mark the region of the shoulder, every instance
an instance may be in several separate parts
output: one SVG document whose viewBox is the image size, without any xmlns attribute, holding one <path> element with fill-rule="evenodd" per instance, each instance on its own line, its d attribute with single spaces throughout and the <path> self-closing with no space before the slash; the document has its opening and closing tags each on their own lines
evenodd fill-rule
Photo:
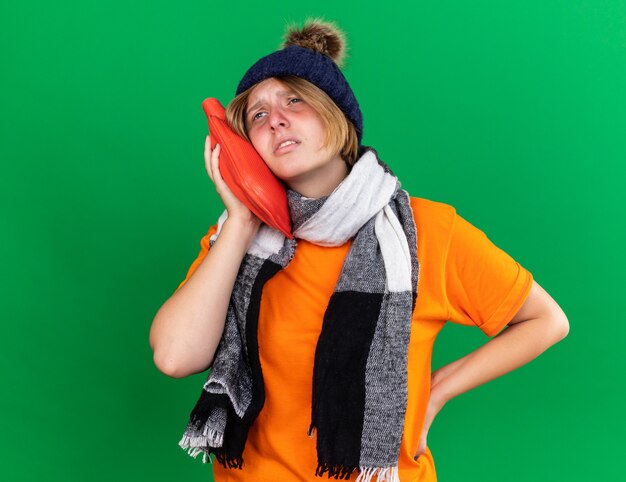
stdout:
<svg viewBox="0 0 626 482">
<path fill-rule="evenodd" d="M 457 215 L 456 209 L 452 206 L 445 203 L 417 197 L 410 196 L 410 202 L 416 226 L 418 233 L 426 231 L 431 232 L 435 231 L 445 235 L 449 233 L 453 226 Z"/>
<path fill-rule="evenodd" d="M 451 205 L 441 202 L 413 196 L 409 195 L 412 209 L 426 215 L 432 214 L 437 215 L 452 215 L 456 214 L 456 209 Z"/>
</svg>

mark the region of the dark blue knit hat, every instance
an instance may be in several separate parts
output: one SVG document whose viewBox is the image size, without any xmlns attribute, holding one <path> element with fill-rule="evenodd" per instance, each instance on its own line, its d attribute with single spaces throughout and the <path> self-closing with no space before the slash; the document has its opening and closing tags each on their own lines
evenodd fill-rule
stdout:
<svg viewBox="0 0 626 482">
<path fill-rule="evenodd" d="M 261 58 L 247 71 L 237 87 L 236 95 L 238 95 L 256 84 L 270 77 L 295 76 L 307 80 L 325 92 L 344 113 L 354 126 L 357 134 L 359 144 L 361 143 L 363 127 L 362 122 L 362 115 L 357 101 L 348 83 L 337 64 L 331 57 L 313 49 L 318 43 L 326 44 L 327 38 L 315 38 L 315 42 L 303 42 L 301 44 L 314 46 L 309 48 L 298 45 L 289 45 L 282 49 Z M 343 44 L 339 46 L 335 58 L 339 58 L 343 52 Z M 305 26 L 301 34 L 305 31 L 310 26 Z M 315 23 L 312 27 L 318 27 L 320 23 Z"/>
</svg>

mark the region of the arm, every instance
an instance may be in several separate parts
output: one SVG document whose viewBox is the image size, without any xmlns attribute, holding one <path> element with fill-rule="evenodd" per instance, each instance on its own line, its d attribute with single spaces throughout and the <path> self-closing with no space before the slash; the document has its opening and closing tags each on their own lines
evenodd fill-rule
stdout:
<svg viewBox="0 0 626 482">
<path fill-rule="evenodd" d="M 214 354 L 222 334 L 228 306 L 238 269 L 249 244 L 256 232 L 253 225 L 249 226 L 227 219 L 218 238 L 189 280 L 164 303 L 155 316 L 150 333 L 150 344 L 154 353 L 154 361 L 159 370 L 170 377 L 179 378 L 206 370 L 212 363 Z"/>
<path fill-rule="evenodd" d="M 207 171 L 213 182 L 229 213 L 218 238 L 187 282 L 176 291 L 161 307 L 154 318 L 150 332 L 150 344 L 154 353 L 154 361 L 159 370 L 171 377 L 179 378 L 206 370 L 212 363 L 214 354 L 222 334 L 228 306 L 235 280 L 242 260 L 260 225 L 260 221 L 241 203 L 236 199 L 221 178 L 218 165 L 219 145 L 212 153 L 208 136 L 205 146 L 205 160 Z"/>
<path fill-rule="evenodd" d="M 416 458 L 424 452 L 428 430 L 436 415 L 450 399 L 509 372 L 529 362 L 566 336 L 569 330 L 568 320 L 559 306 L 541 286 L 533 281 L 529 295 L 520 309 L 509 323 L 507 328 L 476 350 L 461 358 L 435 371 L 432 376 L 430 400 Z"/>
</svg>

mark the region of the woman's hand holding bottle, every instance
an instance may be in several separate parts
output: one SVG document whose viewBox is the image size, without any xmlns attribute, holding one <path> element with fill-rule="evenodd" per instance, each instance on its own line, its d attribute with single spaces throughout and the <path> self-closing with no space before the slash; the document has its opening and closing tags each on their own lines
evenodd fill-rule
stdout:
<svg viewBox="0 0 626 482">
<path fill-rule="evenodd" d="M 204 155 L 206 170 L 228 212 L 228 219 L 232 222 L 236 222 L 244 227 L 248 227 L 256 232 L 261 222 L 259 218 L 233 194 L 228 185 L 224 182 L 219 169 L 219 156 L 221 149 L 220 145 L 216 144 L 215 149 L 211 149 L 211 145 L 210 136 L 206 136 Z"/>
</svg>

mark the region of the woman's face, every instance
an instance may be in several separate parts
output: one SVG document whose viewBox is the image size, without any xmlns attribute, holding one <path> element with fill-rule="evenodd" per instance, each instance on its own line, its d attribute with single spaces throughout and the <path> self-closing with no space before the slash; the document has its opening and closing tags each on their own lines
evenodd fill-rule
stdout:
<svg viewBox="0 0 626 482">
<path fill-rule="evenodd" d="M 248 135 L 254 147 L 275 175 L 286 183 L 289 187 L 306 196 L 317 197 L 330 193 L 347 173 L 347 165 L 337 152 L 333 152 L 327 147 L 323 147 L 326 137 L 326 131 L 321 117 L 310 105 L 300 98 L 285 84 L 273 77 L 258 84 L 249 95 L 245 116 L 245 123 Z"/>
</svg>

